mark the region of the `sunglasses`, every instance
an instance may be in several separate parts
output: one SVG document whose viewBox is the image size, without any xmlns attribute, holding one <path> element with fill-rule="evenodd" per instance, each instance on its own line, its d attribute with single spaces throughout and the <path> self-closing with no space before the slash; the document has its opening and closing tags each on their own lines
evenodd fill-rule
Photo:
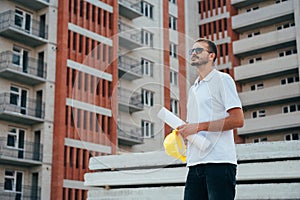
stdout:
<svg viewBox="0 0 300 200">
<path fill-rule="evenodd" d="M 209 53 L 213 53 L 211 52 L 206 49 L 199 47 L 198 48 L 194 48 L 189 50 L 189 55 L 192 55 L 195 50 L 196 55 L 197 54 L 199 54 L 203 52 L 203 51 L 207 51 Z"/>
</svg>

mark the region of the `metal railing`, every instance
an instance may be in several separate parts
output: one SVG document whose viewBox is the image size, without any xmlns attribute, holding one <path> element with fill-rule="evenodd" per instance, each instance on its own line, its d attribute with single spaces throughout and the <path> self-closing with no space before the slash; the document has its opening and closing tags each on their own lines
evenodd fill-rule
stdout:
<svg viewBox="0 0 300 200">
<path fill-rule="evenodd" d="M 9 111 L 9 112 L 13 112 L 21 114 L 25 116 L 29 116 L 43 119 L 44 117 L 45 104 L 43 102 L 39 102 L 35 99 L 26 98 L 26 107 L 24 106 L 14 104 L 14 102 L 16 102 L 18 101 L 17 97 L 14 96 L 16 95 L 9 93 L 1 93 L 0 96 L 0 112 Z"/>
<path fill-rule="evenodd" d="M 8 144 L 7 137 L 0 137 L 0 156 L 3 156 L 13 158 L 31 160 L 38 161 L 42 161 L 43 155 L 43 145 L 39 143 L 30 142 L 26 141 L 21 145 L 25 147 L 23 148 L 18 148 L 13 146 L 9 146 Z M 15 141 L 13 142 L 17 145 L 19 142 L 20 141 Z"/>
<path fill-rule="evenodd" d="M 4 30 L 9 28 L 12 27 L 21 31 L 28 34 L 31 34 L 38 37 L 46 39 L 48 38 L 48 26 L 46 25 L 42 26 L 40 22 L 36 20 L 32 19 L 31 19 L 30 23 L 30 27 L 28 31 L 26 28 L 20 26 L 16 20 L 16 15 L 15 11 L 11 10 L 9 10 L 0 14 L 0 30 Z"/>
<path fill-rule="evenodd" d="M 122 36 L 127 38 L 133 41 L 141 44 L 142 40 L 141 42 L 141 30 L 137 29 L 126 24 L 119 20 L 118 23 L 118 31 Z"/>
<path fill-rule="evenodd" d="M 41 60 L 34 58 L 28 57 L 28 60 L 20 65 L 17 64 L 19 63 L 14 63 L 14 57 L 17 56 L 24 56 L 22 55 L 16 55 L 11 51 L 0 52 L 0 70 L 7 68 L 12 69 L 16 71 L 21 72 L 35 76 L 46 79 L 47 69 L 47 64 L 42 60 Z"/>
<path fill-rule="evenodd" d="M 0 194 L 1 200 L 40 200 L 41 198 L 41 187 L 28 185 L 22 185 L 20 188 L 16 189 L 21 191 L 11 190 L 6 189 L 12 187 L 8 184 L 10 183 L 0 183 Z"/>
<path fill-rule="evenodd" d="M 131 8 L 139 12 L 141 12 L 141 2 L 139 1 L 121 0 L 119 0 L 119 2 L 126 6 Z"/>
<path fill-rule="evenodd" d="M 118 123 L 118 135 L 128 139 L 134 140 L 141 143 L 145 140 L 144 139 L 142 135 L 142 129 L 138 127 L 136 127 L 132 125 L 124 123 Z"/>
<path fill-rule="evenodd" d="M 135 73 L 139 75 L 142 75 L 142 71 L 140 62 L 139 61 L 134 59 L 127 56 L 119 56 L 118 60 L 118 64 L 119 68 L 123 69 L 123 70 Z"/>
<path fill-rule="evenodd" d="M 123 103 L 138 107 L 142 109 L 143 109 L 143 105 L 141 95 L 142 94 L 134 91 L 132 91 L 119 87 L 118 90 L 118 101 Z"/>
</svg>

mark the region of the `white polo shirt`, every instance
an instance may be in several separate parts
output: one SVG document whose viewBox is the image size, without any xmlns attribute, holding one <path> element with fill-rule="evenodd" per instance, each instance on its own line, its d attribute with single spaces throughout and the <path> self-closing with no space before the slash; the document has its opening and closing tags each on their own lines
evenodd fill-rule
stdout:
<svg viewBox="0 0 300 200">
<path fill-rule="evenodd" d="M 187 123 L 196 123 L 212 121 L 225 118 L 229 115 L 227 111 L 237 107 L 241 108 L 241 103 L 237 93 L 235 84 L 231 76 L 213 69 L 204 79 L 199 82 L 199 77 L 192 86 L 189 91 L 187 107 Z M 209 147 L 205 150 L 200 151 L 198 147 L 190 142 L 188 142 L 187 153 L 187 166 L 191 166 L 204 163 L 228 163 L 237 164 L 235 145 L 233 134 L 233 129 L 228 131 L 215 132 L 205 131 L 201 131 L 197 133 L 207 138 L 211 143 Z"/>
</svg>

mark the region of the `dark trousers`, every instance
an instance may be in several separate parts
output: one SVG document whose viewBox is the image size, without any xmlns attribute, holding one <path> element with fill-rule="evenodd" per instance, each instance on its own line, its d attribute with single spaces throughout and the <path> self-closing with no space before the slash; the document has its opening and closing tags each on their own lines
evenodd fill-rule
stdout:
<svg viewBox="0 0 300 200">
<path fill-rule="evenodd" d="M 208 164 L 201 164 L 194 166 L 189 167 L 189 170 L 185 187 L 184 196 L 184 200 L 233 200 L 235 196 L 236 174 L 236 165 L 227 163 L 210 163 Z"/>
</svg>

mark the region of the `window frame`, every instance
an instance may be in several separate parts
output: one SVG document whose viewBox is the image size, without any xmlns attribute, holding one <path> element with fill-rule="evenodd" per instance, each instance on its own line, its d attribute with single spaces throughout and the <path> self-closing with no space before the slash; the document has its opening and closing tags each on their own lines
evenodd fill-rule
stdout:
<svg viewBox="0 0 300 200">
<path fill-rule="evenodd" d="M 171 112 L 178 116 L 179 114 L 179 100 L 172 98 L 170 100 L 170 108 Z"/>
<path fill-rule="evenodd" d="M 145 1 L 141 1 L 140 3 L 141 7 L 141 12 L 143 15 L 144 16 L 148 18 L 153 19 L 153 12 L 154 8 L 153 10 L 154 6 L 153 5 Z"/>
<path fill-rule="evenodd" d="M 174 15 L 169 15 L 169 29 L 174 30 L 176 31 L 178 28 L 178 21 L 177 17 L 173 16 Z"/>
<path fill-rule="evenodd" d="M 174 58 L 177 58 L 178 56 L 178 45 L 174 43 L 170 42 L 170 46 L 169 49 L 170 47 L 169 55 Z"/>
<path fill-rule="evenodd" d="M 141 96 L 142 94 L 142 102 L 144 106 L 148 106 L 150 107 L 154 105 L 154 92 L 146 89 L 142 89 Z"/>
<path fill-rule="evenodd" d="M 143 120 L 141 121 L 142 137 L 145 138 L 154 138 L 154 123 L 148 120 Z"/>
<path fill-rule="evenodd" d="M 300 133 L 287 133 L 289 134 L 285 134 L 284 137 L 284 141 L 289 141 L 300 140 Z M 297 136 L 298 138 L 299 139 L 294 139 L 295 134 L 296 135 L 299 135 Z M 291 139 L 287 139 L 287 136 L 291 137 L 289 138 Z"/>
<path fill-rule="evenodd" d="M 144 29 L 142 29 L 141 34 L 141 43 L 146 46 L 153 47 L 153 40 L 154 34 Z"/>
<path fill-rule="evenodd" d="M 141 60 L 142 74 L 145 76 L 153 77 L 153 70 L 154 62 L 151 61 L 142 57 Z"/>
<path fill-rule="evenodd" d="M 12 192 L 17 194 L 21 194 L 22 196 L 22 191 L 17 191 L 17 175 L 19 172 L 22 176 L 22 180 L 21 184 L 23 187 L 24 177 L 24 172 L 20 171 L 5 169 L 4 178 L 4 192 Z M 7 189 L 5 189 L 6 180 L 12 180 L 12 188 L 11 190 Z M 6 172 L 13 172 L 13 175 L 11 176 L 6 174 Z"/>
<path fill-rule="evenodd" d="M 170 70 L 170 84 L 174 86 L 177 86 L 178 84 L 178 72 L 174 70 Z"/>
</svg>

